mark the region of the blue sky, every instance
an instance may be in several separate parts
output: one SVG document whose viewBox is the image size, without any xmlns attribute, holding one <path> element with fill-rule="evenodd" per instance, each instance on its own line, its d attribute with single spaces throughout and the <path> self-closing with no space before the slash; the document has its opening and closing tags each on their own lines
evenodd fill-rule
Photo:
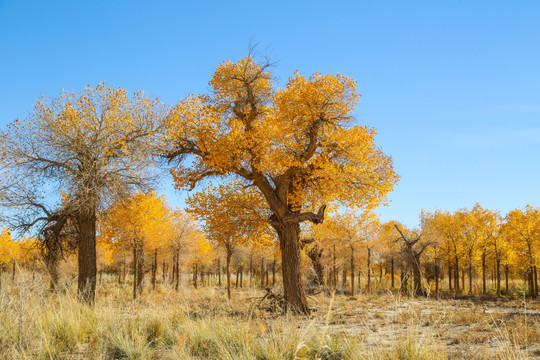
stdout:
<svg viewBox="0 0 540 360">
<path fill-rule="evenodd" d="M 362 99 L 355 112 L 357 122 L 377 128 L 377 143 L 393 157 L 396 170 L 403 178 L 390 196 L 391 204 L 380 211 L 384 220 L 395 219 L 411 226 L 417 225 L 419 210 L 450 209 L 473 206 L 475 202 L 502 212 L 528 204 L 540 206 L 540 2 L 536 1 L 319 1 L 256 2 L 252 1 L 30 1 L 0 0 L 0 127 L 29 112 L 40 94 L 56 97 L 61 89 L 80 90 L 86 85 L 105 81 L 132 91 L 144 89 L 147 94 L 160 97 L 166 104 L 172 104 L 189 94 L 207 91 L 211 74 L 222 60 L 242 58 L 247 52 L 248 43 L 253 40 L 277 62 L 274 72 L 282 86 L 296 68 L 303 74 L 340 72 L 357 80 Z M 183 196 L 167 185 L 165 190 L 172 205 L 181 205 Z"/>
</svg>

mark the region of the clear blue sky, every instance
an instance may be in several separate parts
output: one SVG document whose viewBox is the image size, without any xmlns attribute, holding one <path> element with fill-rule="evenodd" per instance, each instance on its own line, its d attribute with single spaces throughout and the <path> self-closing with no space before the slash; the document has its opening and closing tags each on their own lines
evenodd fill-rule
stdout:
<svg viewBox="0 0 540 360">
<path fill-rule="evenodd" d="M 356 79 L 363 97 L 355 113 L 359 122 L 378 129 L 377 143 L 394 158 L 395 169 L 403 177 L 390 197 L 391 205 L 380 211 L 384 220 L 395 219 L 412 226 L 417 225 L 419 210 L 450 209 L 473 206 L 475 202 L 504 212 L 527 204 L 540 205 L 540 1 L 334 1 L 144 1 L 0 1 L 0 127 L 29 112 L 40 93 L 56 97 L 62 88 L 80 90 L 86 85 L 105 81 L 132 91 L 144 89 L 147 94 L 158 96 L 167 104 L 173 104 L 188 94 L 205 92 L 211 75 L 221 60 L 243 58 L 251 39 L 279 62 L 274 70 L 282 85 L 296 68 L 303 74 L 340 72 Z M 173 192 L 169 187 L 167 194 L 172 205 L 180 205 L 183 194 Z"/>
</svg>

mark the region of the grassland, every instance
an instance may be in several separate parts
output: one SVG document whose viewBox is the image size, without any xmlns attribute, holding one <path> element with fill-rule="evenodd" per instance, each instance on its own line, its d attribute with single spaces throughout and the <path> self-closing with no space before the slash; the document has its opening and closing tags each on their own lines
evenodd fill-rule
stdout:
<svg viewBox="0 0 540 360">
<path fill-rule="evenodd" d="M 47 290 L 47 280 L 39 275 L 19 274 L 14 282 L 4 273 L 0 295 L 0 359 L 324 359 L 328 360 L 349 359 L 525 359 L 540 358 L 540 302 L 527 299 L 415 299 L 386 292 L 356 296 L 319 294 L 311 297 L 310 302 L 315 311 L 308 317 L 275 313 L 265 310 L 266 301 L 259 305 L 263 291 L 254 289 L 235 292 L 232 300 L 228 301 L 224 290 L 217 287 L 208 287 L 196 290 L 186 286 L 176 292 L 166 285 L 159 285 L 156 291 L 146 290 L 137 301 L 132 301 L 130 284 L 119 286 L 113 277 L 105 277 L 99 285 L 96 304 L 92 308 L 76 301 L 74 280 L 65 280 L 62 291 L 53 294 Z"/>
</svg>

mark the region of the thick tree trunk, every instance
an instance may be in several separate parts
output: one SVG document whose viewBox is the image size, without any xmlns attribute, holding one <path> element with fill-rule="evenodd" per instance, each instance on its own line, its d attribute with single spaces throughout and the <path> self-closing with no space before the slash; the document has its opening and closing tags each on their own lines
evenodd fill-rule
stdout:
<svg viewBox="0 0 540 360">
<path fill-rule="evenodd" d="M 57 290 L 56 289 L 58 285 L 59 274 L 58 269 L 59 261 L 58 257 L 54 256 L 52 256 L 45 261 L 45 264 L 50 276 L 50 280 L 49 287 L 51 291 Z"/>
<path fill-rule="evenodd" d="M 95 296 L 97 272 L 96 241 L 96 220 L 95 211 L 83 212 L 79 215 L 78 222 L 79 239 L 78 244 L 78 294 L 80 299 L 89 304 L 93 304 L 95 300 Z"/>
<path fill-rule="evenodd" d="M 276 228 L 278 235 L 282 257 L 282 267 L 284 296 L 290 309 L 297 312 L 305 314 L 309 314 L 310 310 L 307 303 L 302 276 L 300 256 L 300 227 L 298 223 L 285 223 Z"/>
<path fill-rule="evenodd" d="M 413 269 L 413 279 L 414 295 L 417 296 L 424 296 L 424 292 L 421 283 L 421 273 L 420 258 L 420 254 L 414 253 L 412 256 L 413 263 L 411 264 Z"/>
</svg>

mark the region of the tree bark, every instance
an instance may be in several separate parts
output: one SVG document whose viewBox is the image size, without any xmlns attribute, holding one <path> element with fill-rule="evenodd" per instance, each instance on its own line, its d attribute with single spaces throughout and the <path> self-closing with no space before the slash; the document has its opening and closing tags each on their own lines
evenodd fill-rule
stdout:
<svg viewBox="0 0 540 360">
<path fill-rule="evenodd" d="M 485 272 L 486 266 L 486 253 L 487 252 L 483 251 L 482 256 L 482 286 L 483 290 L 482 291 L 484 295 L 487 293 L 486 288 L 486 276 Z M 496 295 L 499 296 L 499 295 L 500 294 Z"/>
<path fill-rule="evenodd" d="M 264 256 L 265 255 L 261 254 L 261 263 L 260 280 L 260 288 L 263 289 L 264 289 Z"/>
<path fill-rule="evenodd" d="M 179 249 L 175 250 L 175 273 L 175 291 L 178 291 L 179 289 L 180 278 L 179 263 Z M 196 288 L 196 283 L 195 285 Z M 194 281 L 196 282 L 196 280 Z"/>
<path fill-rule="evenodd" d="M 282 257 L 282 267 L 284 296 L 286 301 L 291 310 L 305 314 L 309 314 L 310 310 L 307 303 L 302 277 L 300 257 L 300 225 L 297 223 L 283 223 L 275 228 L 277 230 Z"/>
<path fill-rule="evenodd" d="M 45 261 L 45 264 L 50 276 L 50 280 L 49 287 L 51 291 L 57 290 L 56 289 L 58 285 L 59 274 L 58 270 L 59 260 L 57 256 L 52 256 Z"/>
<path fill-rule="evenodd" d="M 472 285 L 472 254 L 470 250 L 469 252 L 469 266 L 468 270 L 469 284 L 469 295 L 471 295 L 473 294 Z"/>
<path fill-rule="evenodd" d="M 274 258 L 272 268 L 272 285 L 274 288 L 276 281 L 276 260 L 274 256 Z"/>
<path fill-rule="evenodd" d="M 453 268 L 450 264 L 448 267 L 448 277 L 449 287 L 449 291 L 451 291 L 453 290 L 452 281 L 452 270 Z"/>
<path fill-rule="evenodd" d="M 500 265 L 500 261 L 498 258 L 496 261 L 496 275 L 497 279 L 496 292 L 496 296 L 499 297 L 500 297 L 501 293 L 501 282 Z"/>
<path fill-rule="evenodd" d="M 233 252 L 233 250 L 231 246 L 226 246 L 226 267 L 227 287 L 227 293 L 228 299 L 231 299 L 231 282 L 230 265 L 231 259 Z M 238 280 L 238 276 L 237 274 L 237 278 Z"/>
<path fill-rule="evenodd" d="M 368 248 L 367 265 L 367 289 L 368 293 L 371 292 L 371 250 L 372 249 Z"/>
<path fill-rule="evenodd" d="M 351 274 L 351 296 L 354 296 L 355 294 L 355 275 L 354 256 L 354 248 L 351 248 L 351 256 L 350 260 Z"/>
<path fill-rule="evenodd" d="M 194 288 L 197 289 L 197 285 L 198 271 L 198 264 L 195 264 L 194 271 L 193 280 L 194 278 Z"/>
<path fill-rule="evenodd" d="M 138 260 L 138 254 L 137 247 L 133 245 L 133 300 L 135 300 L 137 296 L 137 284 L 138 268 L 137 264 Z"/>
<path fill-rule="evenodd" d="M 157 261 L 158 251 L 156 248 L 154 251 L 154 259 L 152 275 L 152 283 L 153 289 L 155 292 L 156 288 L 157 268 Z"/>
<path fill-rule="evenodd" d="M 144 270 L 144 251 L 142 246 L 139 246 L 138 252 L 137 271 L 137 288 L 140 296 L 142 293 L 143 288 Z"/>
<path fill-rule="evenodd" d="M 439 265 L 437 262 L 435 265 L 435 297 L 438 297 L 439 291 Z"/>
<path fill-rule="evenodd" d="M 391 287 L 393 290 L 395 285 L 394 270 L 394 257 L 392 257 L 391 260 Z"/>
<path fill-rule="evenodd" d="M 506 296 L 510 295 L 509 294 L 509 267 L 507 263 L 505 266 L 505 288 Z"/>
<path fill-rule="evenodd" d="M 78 294 L 79 298 L 86 303 L 93 304 L 95 300 L 95 295 L 97 275 L 96 239 L 96 217 L 94 209 L 93 211 L 82 211 L 78 218 L 78 229 L 79 233 L 78 250 Z"/>
<path fill-rule="evenodd" d="M 221 259 L 222 258 L 218 257 L 218 265 L 217 263 L 218 271 L 218 285 L 221 289 L 222 284 L 221 281 Z M 230 278 L 228 281 L 230 287 Z"/>
</svg>

